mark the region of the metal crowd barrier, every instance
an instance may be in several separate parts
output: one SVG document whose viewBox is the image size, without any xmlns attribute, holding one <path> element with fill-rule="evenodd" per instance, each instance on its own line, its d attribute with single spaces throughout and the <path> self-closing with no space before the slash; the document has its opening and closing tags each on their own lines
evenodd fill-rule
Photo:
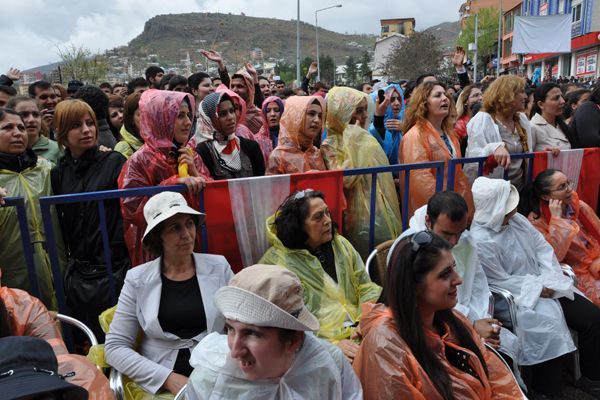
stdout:
<svg viewBox="0 0 600 400">
<path fill-rule="evenodd" d="M 28 274 L 30 283 L 30 288 L 31 294 L 38 298 L 41 297 L 33 254 L 33 244 L 29 229 L 27 215 L 24 198 L 22 197 L 8 197 L 4 199 L 5 201 L 5 205 L 1 207 L 9 207 L 11 206 L 16 208 L 18 220 L 21 236 L 21 240 Z"/>
<path fill-rule="evenodd" d="M 59 263 L 56 243 L 50 210 L 52 206 L 74 203 L 94 201 L 98 203 L 98 208 L 103 241 L 105 262 L 109 279 L 112 300 L 116 303 L 117 300 L 111 260 L 104 204 L 104 200 L 118 199 L 126 197 L 150 196 L 166 190 L 183 192 L 187 190 L 185 185 L 159 186 L 51 196 L 40 197 L 40 205 L 46 238 L 46 246 L 50 260 L 54 281 L 56 295 L 60 312 L 67 313 L 65 301 L 63 281 Z M 443 189 L 444 161 L 411 164 L 400 164 L 367 168 L 362 168 L 342 171 L 344 176 L 371 175 L 369 249 L 374 248 L 377 177 L 380 173 L 407 172 L 420 169 L 436 169 L 436 192 Z M 22 240 L 33 295 L 39 296 L 39 290 L 33 257 L 33 249 L 30 238 L 23 198 L 19 197 L 5 198 L 7 205 L 17 207 Z M 447 189 L 451 190 L 454 186 L 456 165 L 478 162 L 479 166 L 478 176 L 482 174 L 482 167 L 486 157 L 453 159 L 448 162 Z M 410 180 L 410 174 L 404 173 L 404 177 L 401 204 L 402 224 L 404 230 L 408 227 L 408 204 Z M 208 247 L 206 226 L 202 225 L 202 251 L 206 251 Z M 534 153 L 525 154 L 511 154 L 512 159 L 533 159 Z M 203 191 L 200 191 L 200 211 L 205 212 Z M 529 162 L 527 179 L 531 178 L 533 163 Z"/>
<path fill-rule="evenodd" d="M 456 171 L 456 166 L 459 165 L 478 163 L 477 177 L 481 176 L 483 173 L 483 165 L 488 157 L 473 157 L 469 158 L 455 158 L 448 161 L 448 166 L 447 183 L 446 190 L 454 190 Z M 520 159 L 528 159 L 526 182 L 530 182 L 532 180 L 533 170 L 533 160 L 535 156 L 535 153 L 521 153 L 517 154 L 510 154 L 511 160 Z M 504 179 L 508 180 L 508 169 L 504 169 Z"/>
</svg>

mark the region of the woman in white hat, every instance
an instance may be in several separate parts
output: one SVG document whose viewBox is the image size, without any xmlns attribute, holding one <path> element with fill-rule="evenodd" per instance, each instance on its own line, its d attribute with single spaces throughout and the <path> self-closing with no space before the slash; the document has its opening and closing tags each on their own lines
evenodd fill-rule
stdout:
<svg viewBox="0 0 600 400">
<path fill-rule="evenodd" d="M 226 335 L 210 334 L 194 349 L 190 362 L 195 369 L 188 384 L 187 395 L 189 400 L 243 398 L 248 400 L 259 399 L 362 399 L 362 389 L 350 365 L 339 348 L 307 332 L 319 330 L 319 322 L 304 305 L 302 286 L 298 277 L 292 272 L 279 266 L 258 264 L 247 268 L 236 274 L 228 286 L 218 290 L 215 296 L 215 305 L 225 317 Z"/>
<path fill-rule="evenodd" d="M 221 287 L 227 285 L 233 274 L 226 259 L 221 255 L 199 254 L 193 252 L 197 229 L 206 216 L 191 208 L 181 194 L 172 192 L 163 192 L 152 197 L 143 208 L 147 226 L 143 238 L 143 244 L 161 257 L 128 271 L 119 299 L 115 315 L 106 338 L 105 350 L 106 360 L 111 366 L 130 378 L 144 390 L 154 394 L 163 389 L 175 394 L 185 385 L 192 370 L 189 364 L 190 353 L 199 341 L 209 333 L 223 330 L 223 323 L 213 303 L 214 293 Z M 141 341 L 137 344 L 136 339 L 141 332 Z"/>
</svg>

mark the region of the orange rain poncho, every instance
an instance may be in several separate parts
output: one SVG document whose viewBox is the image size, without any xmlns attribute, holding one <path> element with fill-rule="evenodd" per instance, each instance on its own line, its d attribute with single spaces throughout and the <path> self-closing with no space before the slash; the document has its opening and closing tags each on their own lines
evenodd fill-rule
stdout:
<svg viewBox="0 0 600 400">
<path fill-rule="evenodd" d="M 327 169 L 321 153 L 318 148 L 312 145 L 304 151 L 301 148 L 298 139 L 299 132 L 304 129 L 304 124 L 306 112 L 309 106 L 316 101 L 320 104 L 325 117 L 326 111 L 325 104 L 322 98 L 318 96 L 292 96 L 286 100 L 285 109 L 280 121 L 280 132 L 278 145 L 270 154 L 267 166 L 267 175 L 301 173 L 313 170 L 317 170 L 322 171 Z"/>
<path fill-rule="evenodd" d="M 400 144 L 399 160 L 400 164 L 408 164 L 424 162 L 442 161 L 446 163 L 444 170 L 443 187 L 446 188 L 448 168 L 446 162 L 452 158 L 462 158 L 460 143 L 453 132 L 446 132 L 454 150 L 455 157 L 452 156 L 442 138 L 428 120 L 421 119 L 405 134 Z M 410 172 L 410 178 L 408 202 L 408 210 L 411 217 L 418 208 L 428 203 L 429 198 L 436 192 L 436 169 L 419 169 Z M 472 195 L 469 182 L 461 167 L 457 165 L 455 178 L 454 191 L 462 195 L 466 201 L 469 209 L 469 220 L 474 212 Z M 403 180 L 401 180 L 401 188 L 403 188 Z"/>
<path fill-rule="evenodd" d="M 247 89 L 247 96 L 246 107 L 247 107 L 245 119 L 242 123 L 248 127 L 253 134 L 257 134 L 262 126 L 262 122 L 261 111 L 254 103 L 255 93 L 255 88 L 253 80 L 249 73 L 245 69 L 241 69 L 235 73 L 232 77 L 232 79 L 238 76 L 242 77 L 244 81 L 245 85 Z"/>
<path fill-rule="evenodd" d="M 60 374 L 67 377 L 65 381 L 83 387 L 89 391 L 89 400 L 112 400 L 113 396 L 107 378 L 88 360 L 83 356 L 69 353 L 63 341 L 56 321 L 41 302 L 36 298 L 21 290 L 4 287 L 0 287 L 0 298 L 4 303 L 8 312 L 13 336 L 30 336 L 44 339 L 51 345 L 58 360 Z M 69 372 L 76 372 L 73 376 L 69 377 Z"/>
<path fill-rule="evenodd" d="M 326 124 L 328 134 L 321 147 L 328 170 L 362 168 L 390 165 L 388 159 L 382 147 L 372 135 L 360 126 L 350 124 L 351 117 L 356 107 L 367 95 L 354 89 L 339 87 L 334 87 L 327 95 L 327 112 Z M 366 175 L 348 176 L 344 177 L 344 191 L 348 205 L 344 217 L 343 229 L 344 235 L 354 246 L 364 259 L 368 256 L 369 247 L 371 174 Z M 375 227 L 375 245 L 395 238 L 402 232 L 399 203 L 391 173 L 379 173 L 377 177 L 377 185 Z"/>
<path fill-rule="evenodd" d="M 399 335 L 392 312 L 382 304 L 367 304 L 362 305 L 363 318 L 360 323 L 360 329 L 363 335 L 363 340 L 353 363 L 353 367 L 361 382 L 365 400 L 413 399 L 424 400 L 437 400 L 442 398 L 429 377 L 423 369 L 406 343 Z M 426 330 L 426 339 L 428 344 L 437 353 L 451 380 L 452 391 L 456 399 L 511 400 L 524 398 L 511 372 L 495 354 L 485 348 L 483 342 L 466 318 L 455 312 L 456 316 L 468 327 L 486 362 L 488 370 L 487 376 L 478 357 L 468 349 L 461 347 L 453 333 L 447 327 L 444 336 Z M 445 356 L 445 345 L 469 354 L 469 365 L 483 381 L 451 365 Z"/>
<path fill-rule="evenodd" d="M 127 161 L 123 167 L 118 179 L 119 189 L 154 186 L 164 186 L 177 184 L 178 178 L 178 165 L 173 142 L 175 121 L 179 112 L 180 106 L 186 97 L 189 101 L 191 113 L 195 113 L 195 105 L 193 96 L 180 92 L 156 90 L 152 89 L 142 93 L 139 105 L 141 125 L 140 130 L 144 143 Z M 134 267 L 150 260 L 151 255 L 143 250 L 141 241 L 146 225 L 143 209 L 148 197 L 129 197 L 121 199 L 121 206 L 126 244 Z M 193 154 L 196 168 L 201 176 L 206 180 L 211 181 L 210 173 L 194 149 Z M 189 206 L 199 210 L 199 202 L 196 194 L 184 193 Z M 197 244 L 199 249 L 200 235 L 197 235 Z"/>
<path fill-rule="evenodd" d="M 571 203 L 574 212 L 573 216 L 557 218 L 551 215 L 546 204 L 541 206 L 542 214 L 538 219 L 531 213 L 528 218 L 531 223 L 545 238 L 552 247 L 559 262 L 570 265 L 577 276 L 577 287 L 592 301 L 600 307 L 600 220 L 591 207 L 579 199 L 577 193 L 573 191 Z"/>
</svg>

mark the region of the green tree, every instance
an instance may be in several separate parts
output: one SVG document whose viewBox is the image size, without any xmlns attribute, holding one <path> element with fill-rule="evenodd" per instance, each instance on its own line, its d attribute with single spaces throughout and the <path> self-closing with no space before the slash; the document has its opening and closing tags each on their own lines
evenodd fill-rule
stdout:
<svg viewBox="0 0 600 400">
<path fill-rule="evenodd" d="M 478 15 L 478 65 L 485 65 L 484 61 L 487 60 L 496 53 L 496 47 L 498 36 L 498 8 L 487 7 L 479 10 Z M 457 40 L 457 45 L 467 49 L 469 44 L 475 42 L 475 16 L 473 15 L 467 19 L 466 23 L 461 31 Z"/>
<path fill-rule="evenodd" d="M 361 66 L 359 72 L 359 77 L 361 81 L 370 81 L 372 76 L 372 72 L 369 66 L 370 61 L 371 63 L 371 58 L 368 52 L 364 51 L 361 57 L 361 62 L 360 60 Z"/>
<path fill-rule="evenodd" d="M 61 59 L 62 63 L 61 67 L 63 78 L 66 81 L 77 79 L 83 82 L 93 84 L 98 84 L 105 80 L 108 70 L 108 62 L 105 56 L 97 54 L 92 54 L 91 50 L 83 47 L 72 44 L 62 47 L 57 45 L 57 53 Z"/>
<path fill-rule="evenodd" d="M 321 81 L 330 84 L 333 82 L 334 74 L 334 62 L 332 57 L 328 55 L 322 55 L 319 57 L 320 67 L 320 77 Z"/>
<path fill-rule="evenodd" d="M 278 62 L 275 67 L 275 71 L 276 75 L 279 75 L 281 79 L 287 83 L 290 83 L 296 79 L 296 64 L 289 64 L 285 62 Z"/>
<path fill-rule="evenodd" d="M 394 44 L 384 63 L 383 68 L 387 76 L 392 80 L 406 79 L 413 80 L 422 74 L 429 73 L 438 74 L 443 58 L 443 53 L 439 39 L 432 34 L 427 32 L 414 32 L 411 36 L 404 40 L 399 41 Z"/>
<path fill-rule="evenodd" d="M 356 65 L 356 61 L 353 56 L 351 56 L 347 58 L 346 63 L 346 69 L 345 73 L 346 77 L 346 85 L 351 86 L 357 85 L 356 81 L 357 81 L 358 70 Z"/>
</svg>

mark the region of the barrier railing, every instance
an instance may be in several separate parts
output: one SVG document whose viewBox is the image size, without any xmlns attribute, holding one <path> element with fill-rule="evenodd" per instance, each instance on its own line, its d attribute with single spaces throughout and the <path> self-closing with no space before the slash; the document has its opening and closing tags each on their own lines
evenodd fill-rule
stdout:
<svg viewBox="0 0 600 400">
<path fill-rule="evenodd" d="M 117 299 L 112 267 L 111 254 L 107 229 L 104 202 L 106 200 L 119 199 L 125 197 L 133 197 L 150 196 L 161 192 L 167 190 L 178 192 L 184 192 L 187 190 L 185 185 L 177 185 L 173 186 L 160 186 L 82 193 L 64 195 L 46 196 L 40 198 L 40 206 L 46 238 L 48 253 L 51 265 L 59 311 L 64 313 L 67 309 L 65 302 L 64 287 L 58 257 L 56 240 L 54 233 L 51 215 L 51 207 L 56 205 L 85 202 L 94 201 L 98 203 L 99 220 L 103 244 L 104 259 L 108 276 L 111 300 L 115 305 Z"/>
<path fill-rule="evenodd" d="M 24 198 L 22 197 L 9 197 L 4 199 L 6 204 L 1 207 L 15 207 L 16 209 L 24 254 L 30 285 L 30 290 L 33 295 L 37 297 L 41 297 L 33 254 L 33 244 L 29 229 L 27 215 Z"/>
<path fill-rule="evenodd" d="M 456 166 L 459 165 L 478 163 L 477 177 L 483 175 L 483 166 L 488 157 L 472 157 L 470 158 L 459 158 L 448 160 L 448 166 L 447 183 L 446 190 L 454 190 L 456 171 Z M 533 172 L 533 160 L 536 153 L 521 153 L 517 154 L 510 154 L 511 160 L 524 159 L 530 160 L 527 164 L 527 171 L 526 182 L 531 181 Z M 508 169 L 504 169 L 503 178 L 508 180 Z"/>
</svg>

